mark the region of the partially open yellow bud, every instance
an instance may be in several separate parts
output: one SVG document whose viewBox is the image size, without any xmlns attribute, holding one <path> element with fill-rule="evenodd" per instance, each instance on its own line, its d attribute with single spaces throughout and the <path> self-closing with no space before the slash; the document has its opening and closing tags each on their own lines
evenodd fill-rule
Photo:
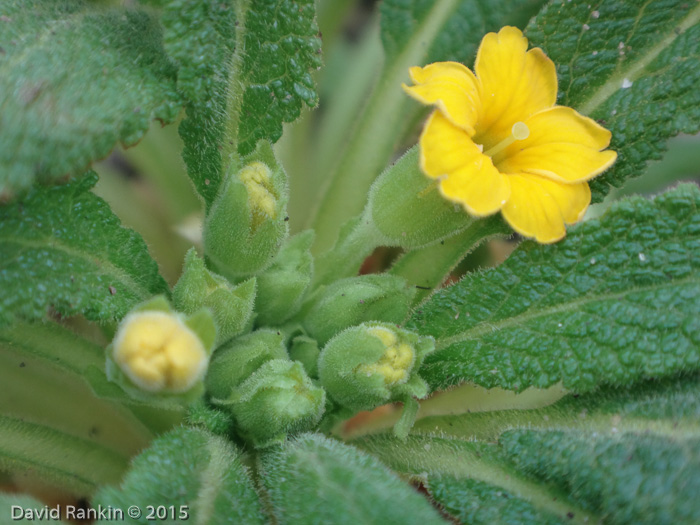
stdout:
<svg viewBox="0 0 700 525">
<path fill-rule="evenodd" d="M 399 343 L 396 334 L 389 329 L 377 326 L 367 330 L 370 334 L 378 338 L 386 347 L 383 355 L 376 363 L 360 365 L 359 371 L 369 374 L 378 374 L 382 376 L 387 386 L 393 385 L 406 380 L 408 377 L 414 361 L 414 351 L 407 343 Z"/>
<path fill-rule="evenodd" d="M 125 374 L 139 387 L 145 391 L 178 393 L 187 391 L 198 381 L 202 379 L 207 368 L 208 356 L 203 344 L 197 336 L 180 318 L 175 315 L 159 311 L 145 311 L 131 314 L 125 318 L 114 340 L 113 353 L 114 360 Z"/>
<path fill-rule="evenodd" d="M 272 191 L 271 172 L 270 168 L 265 164 L 257 160 L 243 168 L 239 173 L 239 177 L 246 187 L 248 194 L 248 203 L 253 216 L 253 229 L 267 218 L 274 219 L 276 216 L 276 210 L 277 200 Z"/>
</svg>

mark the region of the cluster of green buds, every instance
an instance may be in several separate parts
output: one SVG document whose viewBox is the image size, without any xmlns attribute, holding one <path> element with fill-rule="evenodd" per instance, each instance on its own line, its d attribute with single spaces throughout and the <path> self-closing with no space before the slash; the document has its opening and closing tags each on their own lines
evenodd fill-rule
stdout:
<svg viewBox="0 0 700 525">
<path fill-rule="evenodd" d="M 313 429 L 319 422 L 325 410 L 325 391 L 312 382 L 301 363 L 289 359 L 282 335 L 269 330 L 259 330 L 237 339 L 217 350 L 206 379 L 207 390 L 214 404 L 227 410 L 233 415 L 240 435 L 257 446 L 262 447 L 283 440 L 288 433 L 294 433 Z"/>
<path fill-rule="evenodd" d="M 173 309 L 165 298 L 158 298 L 132 311 L 123 319 L 108 355 L 108 372 L 128 393 L 143 400 L 173 400 L 190 405 L 190 421 L 216 428 L 218 432 L 233 432 L 255 447 L 268 447 L 292 434 L 330 425 L 346 415 L 396 401 L 404 403 L 403 427 L 406 433 L 417 410 L 417 400 L 426 397 L 429 388 L 417 373 L 426 355 L 434 349 L 434 341 L 398 327 L 409 316 L 416 290 L 404 278 L 388 274 L 347 277 L 325 282 L 313 281 L 312 230 L 288 238 L 286 216 L 287 186 L 284 170 L 277 164 L 270 145 L 262 141 L 251 155 L 233 159 L 204 223 L 204 258 L 193 249 L 187 253 L 182 274 L 172 292 Z M 389 216 L 376 212 L 375 218 L 384 236 L 402 235 L 389 229 Z M 374 192 L 370 205 L 394 187 L 384 177 Z M 420 244 L 423 239 L 411 237 L 411 243 Z"/>
</svg>

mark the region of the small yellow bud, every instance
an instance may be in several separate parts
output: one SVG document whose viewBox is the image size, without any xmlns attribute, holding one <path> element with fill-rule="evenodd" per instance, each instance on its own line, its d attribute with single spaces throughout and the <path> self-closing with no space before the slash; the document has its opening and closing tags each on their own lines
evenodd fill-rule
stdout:
<svg viewBox="0 0 700 525">
<path fill-rule="evenodd" d="M 382 376 L 386 385 L 388 386 L 403 382 L 408 379 L 409 374 L 415 360 L 415 353 L 411 346 L 405 343 L 398 343 L 398 339 L 395 333 L 391 330 L 387 328 L 376 326 L 367 330 L 371 335 L 379 339 L 385 347 L 384 353 L 378 361 L 372 364 L 365 364 L 360 366 L 359 370 L 369 375 L 374 374 L 378 374 Z"/>
<path fill-rule="evenodd" d="M 197 336 L 180 318 L 175 315 L 159 311 L 145 311 L 131 314 L 125 318 L 114 340 L 113 359 L 125 374 L 139 387 L 145 391 L 178 393 L 187 391 L 198 381 L 202 379 L 207 367 L 208 357 L 203 344 Z"/>
<path fill-rule="evenodd" d="M 248 203 L 253 216 L 253 229 L 266 219 L 274 219 L 276 216 L 277 199 L 272 191 L 271 172 L 270 168 L 265 164 L 257 160 L 243 168 L 239 173 L 239 177 L 246 187 L 248 194 Z"/>
</svg>

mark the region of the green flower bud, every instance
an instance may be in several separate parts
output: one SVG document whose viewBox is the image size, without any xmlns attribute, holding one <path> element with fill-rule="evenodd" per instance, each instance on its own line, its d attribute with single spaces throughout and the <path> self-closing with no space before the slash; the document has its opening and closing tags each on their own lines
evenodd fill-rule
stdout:
<svg viewBox="0 0 700 525">
<path fill-rule="evenodd" d="M 265 363 L 257 371 L 235 390 L 229 399 L 221 404 L 227 407 L 234 416 L 239 434 L 245 439 L 250 441 L 257 447 L 264 447 L 284 440 L 285 435 L 311 430 L 319 423 L 325 409 L 325 393 L 323 389 L 315 386 L 306 373 L 301 363 L 284 360 L 273 360 Z"/>
<path fill-rule="evenodd" d="M 402 322 L 408 315 L 415 289 L 407 285 L 406 281 L 399 277 L 386 274 L 379 275 L 366 275 L 343 279 L 321 288 L 307 301 L 300 316 L 307 333 L 322 345 L 343 329 L 368 321 L 383 321 L 397 324 Z"/>
<path fill-rule="evenodd" d="M 235 287 L 230 284 L 228 280 L 206 269 L 204 260 L 197 256 L 195 249 L 190 249 L 185 258 L 185 266 L 181 277 L 173 289 L 173 300 L 176 308 L 180 311 L 187 313 L 191 313 L 204 307 L 208 307 L 212 311 L 217 329 L 217 346 L 236 336 L 251 328 L 253 317 L 253 310 L 256 294 L 256 279 L 252 278 Z"/>
<path fill-rule="evenodd" d="M 474 220 L 459 207 L 449 202 L 441 195 L 435 182 L 425 177 L 419 167 L 417 147 L 407 153 L 376 180 L 371 189 L 365 214 L 373 226 L 384 238 L 384 245 L 398 246 L 408 249 L 416 249 L 436 242 L 455 234 L 470 225 Z"/>
<path fill-rule="evenodd" d="M 208 310 L 201 310 L 189 317 L 173 312 L 164 297 L 158 297 L 132 310 L 121 322 L 112 343 L 107 350 L 107 376 L 135 398 L 151 401 L 154 395 L 190 400 L 203 393 L 203 380 L 216 334 L 213 318 Z"/>
<path fill-rule="evenodd" d="M 386 323 L 366 323 L 342 332 L 335 337 L 324 347 L 319 358 L 318 366 L 320 382 L 332 399 L 342 406 L 355 410 L 368 410 L 391 401 L 403 400 L 407 397 L 424 398 L 428 393 L 427 384 L 417 373 L 426 355 L 434 350 L 434 340 L 430 337 L 424 337 Z"/>
<path fill-rule="evenodd" d="M 297 313 L 301 306 L 302 299 L 311 279 L 313 260 L 310 250 L 313 239 L 313 231 L 309 230 L 298 234 L 288 240 L 281 249 L 275 263 L 258 277 L 257 314 L 257 325 L 279 325 Z"/>
<path fill-rule="evenodd" d="M 287 195 L 286 176 L 282 168 L 277 163 L 269 143 L 260 141 L 256 150 L 238 162 L 234 161 L 205 221 L 204 230 L 205 253 L 222 274 L 233 281 L 238 281 L 259 273 L 271 265 L 287 233 L 286 211 Z"/>
<path fill-rule="evenodd" d="M 310 377 L 314 378 L 318 378 L 318 358 L 320 354 L 320 350 L 318 344 L 315 340 L 305 336 L 298 336 L 293 339 L 289 352 L 290 357 L 292 360 L 301 362 Z"/>
<path fill-rule="evenodd" d="M 259 330 L 237 338 L 216 350 L 211 361 L 205 382 L 207 391 L 212 398 L 219 400 L 227 399 L 231 394 L 232 390 L 246 380 L 266 362 L 271 360 L 288 358 L 282 335 L 268 330 Z"/>
</svg>

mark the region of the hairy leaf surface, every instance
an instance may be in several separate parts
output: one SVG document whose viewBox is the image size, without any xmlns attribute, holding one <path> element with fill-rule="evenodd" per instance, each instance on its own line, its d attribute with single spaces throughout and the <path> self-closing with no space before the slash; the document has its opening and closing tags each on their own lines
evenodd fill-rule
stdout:
<svg viewBox="0 0 700 525">
<path fill-rule="evenodd" d="M 534 410 L 513 410 L 430 417 L 420 420 L 404 446 L 388 435 L 363 438 L 354 442 L 400 472 L 422 474 L 432 497 L 448 512 L 468 523 L 596 522 L 625 523 L 694 523 L 700 516 L 700 506 L 692 494 L 697 492 L 700 479 L 700 415 L 698 409 L 698 375 L 693 375 L 639 383 L 628 389 L 606 388 L 592 394 L 570 395 L 551 406 Z"/>
<path fill-rule="evenodd" d="M 571 2 L 556 0 L 549 4 L 529 26 L 526 33 L 532 45 L 542 47 L 557 66 L 560 86 L 559 103 L 573 107 L 599 121 L 613 133 L 611 148 L 619 153 L 619 157 L 613 168 L 591 182 L 594 203 L 602 200 L 612 186 L 619 187 L 630 177 L 639 176 L 648 160 L 659 159 L 666 148 L 667 139 L 679 133 L 696 133 L 700 128 L 700 91 L 696 88 L 700 80 L 700 4 L 683 0 L 626 1 L 600 0 L 589 2 Z"/>
<path fill-rule="evenodd" d="M 316 434 L 308 434 L 287 443 L 281 449 L 265 454 L 262 458 L 262 482 L 267 490 L 274 515 L 279 523 L 409 523 L 424 524 L 443 523 L 436 511 L 430 507 L 427 501 L 375 459 L 351 447 Z"/>
<path fill-rule="evenodd" d="M 30 320 L 45 317 L 49 308 L 63 315 L 81 314 L 91 320 L 112 320 L 121 318 L 136 304 L 160 293 L 167 293 L 167 285 L 158 272 L 157 264 L 150 258 L 145 243 L 137 233 L 123 227 L 104 201 L 89 191 L 96 181 L 96 175 L 91 173 L 66 185 L 34 190 L 20 201 L 0 208 L 0 288 L 4 291 L 0 300 L 0 324 L 16 318 Z"/>
<path fill-rule="evenodd" d="M 208 205 L 213 201 L 232 154 L 244 155 L 253 151 L 259 140 L 277 141 L 282 133 L 282 124 L 297 119 L 304 103 L 311 107 L 316 105 L 317 97 L 311 71 L 320 66 L 320 41 L 316 24 L 314 2 L 310 0 L 249 0 L 240 2 L 207 0 L 202 2 L 190 2 L 186 0 L 160 1 L 163 6 L 162 22 L 165 28 L 165 45 L 168 52 L 179 65 L 178 88 L 187 100 L 187 117 L 181 125 L 180 132 L 185 144 L 184 156 L 190 177 Z"/>
<path fill-rule="evenodd" d="M 700 243 L 700 189 L 687 184 L 649 201 L 637 197 L 616 203 L 601 219 L 588 221 L 571 229 L 565 241 L 547 247 L 526 241 L 501 267 L 465 277 L 460 283 L 438 292 L 416 313 L 407 326 L 437 339 L 437 350 L 426 359 L 421 373 L 435 390 L 468 381 L 487 387 L 499 386 L 511 390 L 522 390 L 530 386 L 546 387 L 561 381 L 565 388 L 583 392 L 604 383 L 624 385 L 645 377 L 657 377 L 685 370 L 697 370 L 700 360 L 700 281 L 698 274 Z"/>
<path fill-rule="evenodd" d="M 168 521 L 175 522 L 188 520 L 198 524 L 247 524 L 264 523 L 259 502 L 247 469 L 242 465 L 240 453 L 225 439 L 198 429 L 178 428 L 156 439 L 147 450 L 134 459 L 129 470 L 119 488 L 103 488 L 97 495 L 94 504 L 125 509 L 136 504 L 144 513 L 140 520 L 126 517 L 127 523 L 149 523 L 145 518 L 147 506 L 174 506 L 176 518 Z M 182 504 L 187 506 L 188 518 L 178 517 Z"/>
<path fill-rule="evenodd" d="M 169 123 L 178 114 L 179 100 L 175 87 L 175 69 L 162 51 L 161 29 L 151 15 L 135 9 L 101 9 L 81 0 L 3 0 L 0 4 L 0 91 L 2 95 L 0 157 L 0 195 L 27 189 L 35 180 L 50 181 L 83 172 L 92 162 L 106 156 L 119 141 L 129 146 L 139 140 L 154 118 Z"/>
</svg>

